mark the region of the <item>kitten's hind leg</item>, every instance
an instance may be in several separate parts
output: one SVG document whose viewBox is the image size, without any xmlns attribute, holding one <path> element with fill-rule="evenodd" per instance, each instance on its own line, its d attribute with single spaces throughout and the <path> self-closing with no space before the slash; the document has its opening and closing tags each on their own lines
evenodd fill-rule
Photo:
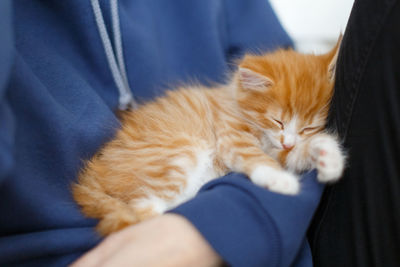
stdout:
<svg viewBox="0 0 400 267">
<path fill-rule="evenodd" d="M 128 226 L 139 222 L 139 219 L 131 208 L 122 200 L 107 194 L 95 180 L 87 180 L 81 179 L 81 182 L 87 182 L 83 184 L 73 184 L 73 194 L 75 199 L 80 205 L 84 214 L 90 217 L 97 218 L 100 220 L 96 228 L 103 236 L 122 229 Z"/>
<path fill-rule="evenodd" d="M 110 233 L 116 232 L 123 229 L 124 228 L 137 223 L 140 222 L 140 221 L 136 215 L 131 212 L 133 211 L 125 212 L 124 212 L 120 209 L 115 211 L 108 213 L 103 217 L 101 219 L 98 224 L 97 223 L 96 230 L 101 233 L 99 234 L 105 235 L 112 234 Z"/>
<path fill-rule="evenodd" d="M 167 200 L 162 199 L 154 195 L 153 196 L 146 198 L 134 199 L 129 202 L 129 206 L 134 210 L 135 210 L 135 214 L 138 218 L 139 221 L 143 221 L 162 214 L 166 211 L 169 207 L 167 203 Z"/>
</svg>

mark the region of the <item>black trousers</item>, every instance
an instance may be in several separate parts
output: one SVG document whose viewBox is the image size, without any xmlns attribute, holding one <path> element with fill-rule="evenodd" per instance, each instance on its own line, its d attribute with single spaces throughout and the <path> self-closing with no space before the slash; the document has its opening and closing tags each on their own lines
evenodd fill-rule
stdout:
<svg viewBox="0 0 400 267">
<path fill-rule="evenodd" d="M 400 0 L 360 0 L 355 2 L 344 36 L 338 60 L 335 89 L 330 120 L 330 125 L 336 127 L 339 134 L 344 139 L 344 145 L 348 153 L 348 165 L 343 178 L 339 183 L 327 187 L 319 208 L 315 216 L 308 235 L 313 254 L 314 266 L 383 266 L 387 267 L 400 266 Z"/>
</svg>

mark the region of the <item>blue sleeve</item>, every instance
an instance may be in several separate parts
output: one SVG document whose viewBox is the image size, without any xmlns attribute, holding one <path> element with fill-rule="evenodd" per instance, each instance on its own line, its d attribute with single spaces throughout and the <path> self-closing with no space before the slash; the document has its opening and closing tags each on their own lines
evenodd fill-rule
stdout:
<svg viewBox="0 0 400 267">
<path fill-rule="evenodd" d="M 6 89 L 13 59 L 13 42 L 11 14 L 11 1 L 7 0 L 0 1 L 0 75 L 0 184 L 10 172 L 13 165 L 12 148 L 14 132 L 14 121 L 11 110 L 6 98 Z"/>
<path fill-rule="evenodd" d="M 200 232 L 222 258 L 229 264 L 233 266 L 290 266 L 303 250 L 306 231 L 314 212 L 317 207 L 323 188 L 316 180 L 316 173 L 314 171 L 305 175 L 302 180 L 302 190 L 298 196 L 287 196 L 271 192 L 253 184 L 243 175 L 236 173 L 232 173 L 222 178 L 217 179 L 205 185 L 195 198 L 171 211 L 187 218 Z"/>
</svg>

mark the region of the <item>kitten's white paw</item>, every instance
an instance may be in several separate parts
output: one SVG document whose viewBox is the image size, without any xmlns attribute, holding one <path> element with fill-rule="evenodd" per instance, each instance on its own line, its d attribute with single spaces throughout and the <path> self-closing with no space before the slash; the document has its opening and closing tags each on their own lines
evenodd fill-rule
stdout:
<svg viewBox="0 0 400 267">
<path fill-rule="evenodd" d="M 300 185 L 298 179 L 292 174 L 288 172 L 280 170 L 277 170 L 268 166 L 257 166 L 250 175 L 250 179 L 256 184 L 263 187 L 267 188 L 272 191 L 283 194 L 294 195 L 298 193 L 300 189 Z"/>
<path fill-rule="evenodd" d="M 315 165 L 318 171 L 318 180 L 322 182 L 332 182 L 338 180 L 341 176 L 343 172 L 345 162 L 345 158 L 341 150 L 339 145 L 336 140 L 330 137 L 326 136 L 322 136 L 314 139 L 310 144 L 311 148 L 311 158 Z"/>
</svg>

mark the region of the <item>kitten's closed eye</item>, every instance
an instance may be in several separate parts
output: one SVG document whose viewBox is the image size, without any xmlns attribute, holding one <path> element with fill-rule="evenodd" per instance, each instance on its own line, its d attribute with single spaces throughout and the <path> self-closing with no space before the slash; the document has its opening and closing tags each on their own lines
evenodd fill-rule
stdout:
<svg viewBox="0 0 400 267">
<path fill-rule="evenodd" d="M 276 119 L 273 118 L 272 121 L 283 130 L 284 128 L 284 124 L 280 121 Z"/>
<path fill-rule="evenodd" d="M 310 134 L 315 132 L 319 129 L 321 128 L 319 127 L 307 127 L 305 128 L 304 128 L 298 133 L 303 134 L 307 134 L 305 135 Z"/>
</svg>

